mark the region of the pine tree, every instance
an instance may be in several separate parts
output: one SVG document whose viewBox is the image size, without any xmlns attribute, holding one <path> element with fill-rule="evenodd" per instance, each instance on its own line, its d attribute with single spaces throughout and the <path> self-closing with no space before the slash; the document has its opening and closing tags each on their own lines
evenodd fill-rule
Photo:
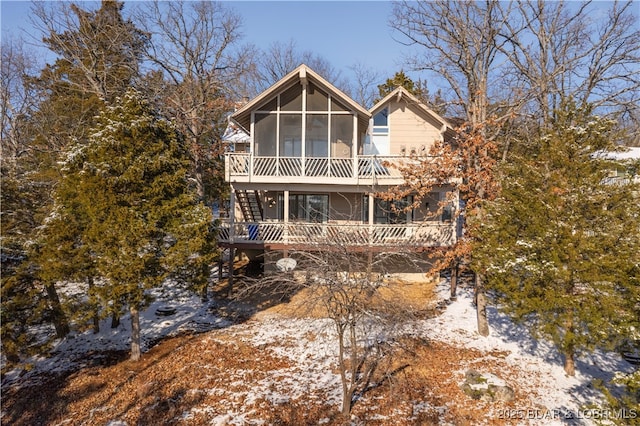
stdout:
<svg viewBox="0 0 640 426">
<path fill-rule="evenodd" d="M 33 183 L 23 172 L 15 176 L 5 172 L 5 158 L 2 159 L 2 175 L 0 193 L 2 210 L 0 239 L 1 243 L 0 263 L 1 267 L 0 277 L 1 281 L 0 338 L 2 345 L 2 352 L 10 365 L 19 363 L 22 357 L 41 352 L 46 347 L 29 328 L 50 321 L 48 314 L 48 306 L 44 290 L 37 281 L 27 255 L 29 239 L 35 227 L 34 210 L 38 203 L 37 196 L 38 192 L 31 187 Z"/>
<path fill-rule="evenodd" d="M 378 86 L 378 88 L 380 99 L 383 98 L 394 90 L 398 87 L 403 87 L 412 94 L 420 98 L 422 95 L 421 87 L 417 87 L 413 80 L 410 78 L 401 70 L 401 71 L 395 73 L 393 77 L 386 80 L 386 82 Z"/>
<path fill-rule="evenodd" d="M 415 82 L 402 71 L 400 71 L 395 73 L 393 77 L 388 79 L 384 83 L 377 86 L 379 97 L 374 100 L 374 103 L 379 101 L 398 87 L 402 87 L 415 96 L 422 102 L 438 114 L 443 115 L 446 111 L 446 103 L 442 97 L 441 92 L 437 92 L 434 96 L 430 95 L 426 82 L 422 80 Z"/>
<path fill-rule="evenodd" d="M 87 147 L 80 147 L 67 158 L 65 181 L 75 184 L 75 209 L 85 215 L 83 242 L 94 257 L 97 271 L 108 282 L 95 288 L 106 308 L 117 314 L 127 306 L 131 315 L 132 335 L 131 359 L 137 360 L 140 356 L 140 334 L 139 313 L 149 302 L 148 290 L 161 284 L 170 272 L 180 267 L 188 270 L 194 265 L 201 269 L 208 264 L 205 247 L 210 237 L 210 211 L 197 200 L 196 193 L 188 188 L 187 175 L 190 166 L 188 151 L 180 136 L 169 122 L 154 115 L 148 104 L 140 99 L 139 93 L 131 89 L 112 106 L 106 108 L 98 117 L 98 124 L 92 129 Z"/>
<path fill-rule="evenodd" d="M 87 143 L 88 130 L 92 127 L 101 108 L 123 93 L 137 77 L 142 48 L 147 41 L 147 36 L 121 15 L 123 4 L 117 1 L 103 1 L 97 11 L 87 11 L 74 4 L 58 4 L 48 12 L 45 4 L 34 5 L 34 11 L 46 33 L 43 42 L 57 57 L 54 63 L 45 67 L 37 78 L 26 79 L 29 86 L 40 94 L 42 100 L 31 112 L 31 129 L 35 136 L 31 142 L 32 161 L 36 166 L 31 178 L 37 182 L 41 196 L 35 208 L 38 217 L 33 233 L 35 237 L 29 251 L 29 260 L 34 276 L 46 290 L 52 310 L 58 337 L 64 337 L 70 329 L 67 318 L 71 313 L 91 316 L 95 332 L 98 328 L 97 307 L 92 302 L 87 309 L 80 309 L 76 306 L 65 306 L 64 300 L 60 302 L 56 289 L 57 282 L 72 279 L 82 279 L 92 288 L 95 274 L 93 262 L 82 240 L 85 220 L 73 204 L 75 190 L 73 183 L 65 185 L 61 182 L 60 160 L 72 150 Z"/>
<path fill-rule="evenodd" d="M 515 320 L 524 324 L 537 336 L 550 339 L 563 355 L 567 375 L 574 375 L 575 358 L 581 351 L 597 347 L 611 347 L 640 324 L 640 216 L 638 212 L 638 185 L 631 182 L 607 183 L 608 172 L 618 166 L 601 153 L 615 149 L 612 122 L 592 116 L 589 109 L 578 109 L 568 103 L 557 115 L 552 127 L 524 152 L 502 168 L 502 194 L 493 201 L 485 203 L 486 213 L 476 225 L 479 238 L 474 247 L 474 267 L 485 271 L 486 283 L 501 308 Z"/>
</svg>

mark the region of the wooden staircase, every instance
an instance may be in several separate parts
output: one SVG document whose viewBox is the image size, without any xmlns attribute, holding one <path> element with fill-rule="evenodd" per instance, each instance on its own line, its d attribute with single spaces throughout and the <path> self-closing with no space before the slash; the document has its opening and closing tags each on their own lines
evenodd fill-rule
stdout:
<svg viewBox="0 0 640 426">
<path fill-rule="evenodd" d="M 239 204 L 245 220 L 251 222 L 263 221 L 263 210 L 262 205 L 258 191 L 250 190 L 238 190 L 236 193 L 236 198 Z"/>
</svg>

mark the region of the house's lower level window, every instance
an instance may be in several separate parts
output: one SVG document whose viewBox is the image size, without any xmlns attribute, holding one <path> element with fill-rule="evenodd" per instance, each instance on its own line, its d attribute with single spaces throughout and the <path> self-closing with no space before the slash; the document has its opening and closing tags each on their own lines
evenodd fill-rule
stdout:
<svg viewBox="0 0 640 426">
<path fill-rule="evenodd" d="M 373 224 L 396 224 L 409 223 L 413 221 L 413 210 L 406 210 L 413 202 L 413 197 L 409 196 L 399 200 L 390 201 L 374 198 L 374 211 Z M 365 195 L 363 198 L 363 221 L 368 223 L 369 198 Z"/>
<path fill-rule="evenodd" d="M 290 221 L 308 222 L 315 223 L 322 223 L 327 222 L 329 209 L 329 196 L 326 194 L 289 194 L 289 208 L 288 217 Z M 284 210 L 284 196 L 280 192 L 279 197 L 280 210 L 279 208 L 279 219 L 283 221 L 282 213 Z"/>
</svg>

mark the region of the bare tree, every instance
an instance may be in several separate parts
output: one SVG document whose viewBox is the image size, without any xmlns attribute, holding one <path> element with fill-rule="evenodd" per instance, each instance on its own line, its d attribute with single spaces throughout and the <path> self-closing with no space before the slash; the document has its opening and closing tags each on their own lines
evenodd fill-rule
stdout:
<svg viewBox="0 0 640 426">
<path fill-rule="evenodd" d="M 35 53 L 28 50 L 22 39 L 6 38 L 2 42 L 1 54 L 0 89 L 0 114 L 2 122 L 0 152 L 3 174 L 7 173 L 15 178 L 18 158 L 26 153 L 28 146 L 28 138 L 25 134 L 28 123 L 29 111 L 34 107 L 36 100 L 35 93 L 24 83 L 27 77 L 36 73 L 37 69 L 37 61 Z"/>
<path fill-rule="evenodd" d="M 510 118 L 517 104 L 505 100 L 501 102 L 490 102 L 490 92 L 501 72 L 496 60 L 507 41 L 502 35 L 511 5 L 491 0 L 481 2 L 467 1 L 452 2 L 440 0 L 431 2 L 413 2 L 405 1 L 395 4 L 391 24 L 402 36 L 405 43 L 425 48 L 408 61 L 415 70 L 429 71 L 443 79 L 452 93 L 453 102 L 464 115 L 466 124 L 462 126 L 454 150 L 447 144 L 439 143 L 434 146 L 430 154 L 442 162 L 435 172 L 430 161 L 424 161 L 413 171 L 408 171 L 409 177 L 426 174 L 428 184 L 423 178 L 413 179 L 408 188 L 419 194 L 427 193 L 435 182 L 449 182 L 456 178 L 460 183 L 458 187 L 466 202 L 466 217 L 480 217 L 482 201 L 491 198 L 495 193 L 495 175 L 493 171 L 497 149 L 495 141 L 505 120 Z M 473 228 L 467 227 L 465 238 L 459 240 L 455 247 L 447 253 L 439 265 L 455 270 L 462 259 L 468 259 L 471 254 L 469 242 L 473 239 Z M 478 332 L 486 337 L 489 333 L 481 276 L 476 274 L 476 286 L 478 317 Z"/>
<path fill-rule="evenodd" d="M 238 88 L 237 80 L 251 68 L 248 51 L 239 44 L 241 36 L 241 18 L 220 3 L 204 1 L 192 2 L 154 2 L 142 5 L 135 15 L 140 26 L 151 35 L 151 41 L 145 53 L 153 68 L 145 80 L 144 86 L 164 114 L 172 119 L 187 138 L 193 163 L 192 177 L 200 199 L 209 201 L 220 197 L 222 177 L 219 156 L 222 151 L 221 138 L 225 128 L 227 114 L 232 111 Z"/>
<path fill-rule="evenodd" d="M 507 41 L 499 46 L 513 68 L 513 72 L 529 103 L 524 113 L 535 117 L 543 123 L 549 124 L 561 102 L 570 98 L 579 105 L 592 104 L 599 113 L 614 113 L 637 117 L 640 100 L 640 37 L 637 12 L 632 1 L 607 3 L 582 2 L 578 3 L 527 1 L 517 3 L 504 21 L 504 35 Z"/>
<path fill-rule="evenodd" d="M 411 307 L 407 306 L 399 295 L 399 284 L 388 276 L 393 269 L 406 271 L 410 268 L 421 268 L 416 257 L 408 252 L 386 253 L 369 253 L 357 250 L 347 244 L 343 234 L 321 236 L 304 247 L 288 251 L 291 259 L 265 262 L 265 276 L 249 281 L 241 293 L 270 290 L 286 293 L 304 292 L 304 300 L 301 309 L 303 313 L 313 311 L 330 320 L 336 333 L 337 361 L 342 387 L 342 415 L 348 416 L 356 400 L 370 388 L 389 378 L 393 371 L 378 371 L 381 362 L 400 327 L 412 317 Z"/>
<path fill-rule="evenodd" d="M 348 87 L 348 81 L 342 76 L 340 71 L 335 69 L 326 59 L 309 51 L 299 51 L 294 40 L 290 40 L 287 42 L 274 42 L 263 52 L 256 59 L 254 74 L 249 77 L 251 82 L 247 84 L 247 95 L 252 97 L 260 93 L 292 71 L 302 63 L 306 64 L 328 81 L 337 87 L 346 90 Z"/>
<path fill-rule="evenodd" d="M 447 88 L 452 94 L 454 104 L 472 125 L 486 123 L 492 110 L 489 99 L 491 89 L 498 73 L 496 60 L 505 41 L 501 34 L 508 15 L 499 2 L 491 0 L 477 2 L 465 0 L 457 2 L 442 1 L 418 2 L 403 1 L 395 4 L 390 25 L 401 34 L 399 42 L 425 48 L 407 61 L 414 69 L 428 71 L 440 77 L 447 83 Z"/>
<path fill-rule="evenodd" d="M 470 243 L 483 218 L 482 202 L 493 199 L 499 190 L 495 170 L 501 142 L 502 159 L 506 160 L 513 134 L 527 135 L 525 128 L 535 135 L 541 127 L 552 123 L 555 110 L 563 100 L 571 98 L 582 105 L 590 102 L 605 113 L 622 112 L 632 130 L 637 117 L 639 86 L 638 58 L 640 49 L 637 21 L 631 2 L 611 4 L 607 11 L 588 2 L 571 4 L 534 1 L 501 3 L 493 0 L 479 2 L 464 1 L 404 2 L 395 4 L 392 25 L 403 37 L 404 42 L 426 48 L 409 60 L 413 68 L 434 73 L 444 80 L 454 100 L 464 113 L 467 124 L 459 128 L 460 133 L 453 149 L 445 144 L 436 144 L 431 154 L 439 160 L 436 167 L 428 161 L 421 161 L 422 166 L 405 173 L 412 184 L 406 186 L 419 194 L 429 190 L 434 180 L 446 181 L 458 178 L 458 188 L 466 201 L 465 214 L 469 220 L 464 238 L 445 257 L 441 265 L 447 265 L 451 259 L 454 270 L 459 258 L 472 256 Z M 479 333 L 488 334 L 481 277 L 476 273 L 476 283 Z M 494 90 L 503 86 L 505 81 L 509 83 L 510 92 Z M 518 123 L 512 120 L 521 113 Z"/>
<path fill-rule="evenodd" d="M 369 67 L 361 63 L 357 63 L 350 68 L 354 74 L 355 78 L 355 82 L 347 91 L 355 101 L 367 108 L 371 108 L 377 95 L 377 86 L 382 79 L 381 75 L 377 72 Z"/>
</svg>

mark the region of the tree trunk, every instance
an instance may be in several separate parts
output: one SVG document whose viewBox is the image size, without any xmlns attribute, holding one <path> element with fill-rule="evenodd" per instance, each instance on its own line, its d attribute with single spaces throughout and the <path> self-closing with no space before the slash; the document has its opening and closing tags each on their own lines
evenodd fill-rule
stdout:
<svg viewBox="0 0 640 426">
<path fill-rule="evenodd" d="M 120 324 L 120 316 L 118 312 L 113 312 L 112 316 L 111 325 L 111 329 L 113 329 L 117 328 Z"/>
<path fill-rule="evenodd" d="M 98 334 L 100 330 L 98 310 L 97 304 L 91 303 L 90 309 L 92 310 L 92 316 L 93 330 L 94 334 Z M 90 275 L 87 279 L 87 283 L 89 290 L 90 298 L 94 297 L 92 295 L 94 284 L 94 278 Z"/>
<path fill-rule="evenodd" d="M 230 295 L 232 291 L 234 282 L 234 265 L 235 251 L 235 247 L 231 246 L 229 249 L 229 259 L 228 276 L 228 280 L 227 295 Z"/>
<path fill-rule="evenodd" d="M 565 348 L 562 353 L 564 357 L 564 367 L 565 373 L 569 376 L 575 376 L 575 349 L 574 344 L 570 343 L 565 346 Z M 565 339 L 568 340 L 573 338 L 574 331 L 573 322 L 574 322 L 571 313 L 568 313 L 566 318 L 564 322 L 565 330 Z"/>
<path fill-rule="evenodd" d="M 565 373 L 569 376 L 575 376 L 575 366 L 574 351 L 571 349 L 569 349 L 564 352 L 564 367 Z"/>
<path fill-rule="evenodd" d="M 223 269 L 224 265 L 223 258 L 222 254 L 219 255 L 218 264 L 218 287 L 222 281 L 223 277 Z"/>
<path fill-rule="evenodd" d="M 349 390 L 345 361 L 345 346 L 344 342 L 345 334 L 345 327 L 339 324 L 337 327 L 339 346 L 339 367 L 342 386 L 342 394 L 343 398 L 342 403 L 342 414 L 346 419 L 349 415 L 351 410 L 351 405 L 352 399 Z"/>
<path fill-rule="evenodd" d="M 481 336 L 485 336 L 485 337 L 489 335 L 489 328 L 487 316 L 486 311 L 486 297 L 484 293 L 484 289 L 482 284 L 482 280 L 480 274 L 475 273 L 475 278 L 476 286 L 475 284 L 476 296 L 477 320 L 477 324 L 478 332 Z"/>
<path fill-rule="evenodd" d="M 207 302 L 208 302 L 209 298 L 208 289 L 209 291 L 209 284 L 208 277 L 206 281 L 203 285 L 203 288 L 202 288 L 200 297 L 203 304 Z"/>
<path fill-rule="evenodd" d="M 457 261 L 456 261 L 453 266 L 451 270 L 450 287 L 450 300 L 454 301 L 457 300 L 457 284 L 459 265 Z"/>
<path fill-rule="evenodd" d="M 56 332 L 57 337 L 61 339 L 65 337 L 69 334 L 70 330 L 69 324 L 62 308 L 58 294 L 54 284 L 52 283 L 46 283 L 45 288 L 49 302 L 52 315 L 52 319 Z"/>
<path fill-rule="evenodd" d="M 140 325 L 139 312 L 137 308 L 133 306 L 130 307 L 131 321 L 131 355 L 130 359 L 133 361 L 138 361 L 141 356 L 141 346 L 140 342 L 141 338 L 140 333 Z"/>
</svg>

